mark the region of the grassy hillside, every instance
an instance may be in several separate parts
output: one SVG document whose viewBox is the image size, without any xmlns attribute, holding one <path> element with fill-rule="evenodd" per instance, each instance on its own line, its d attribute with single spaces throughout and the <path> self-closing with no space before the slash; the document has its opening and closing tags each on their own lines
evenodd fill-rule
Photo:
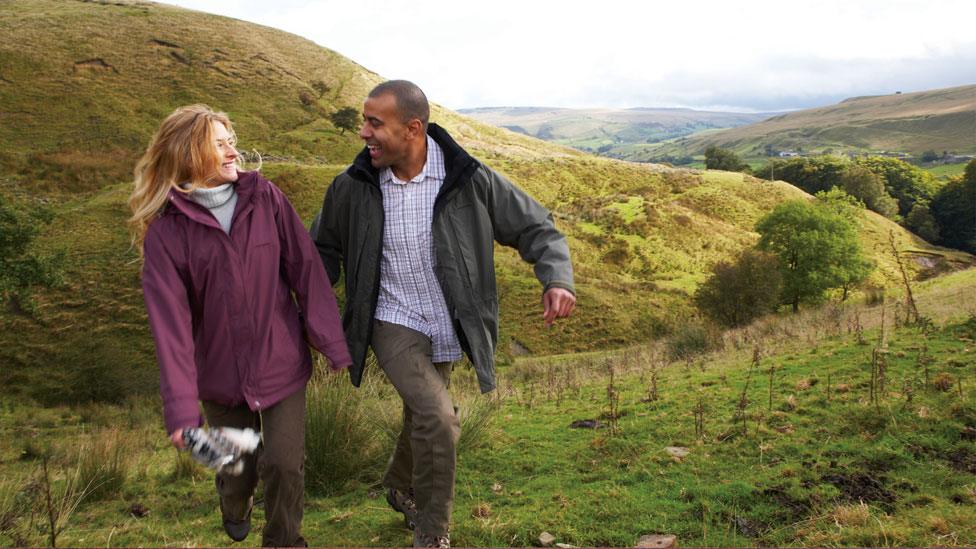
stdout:
<svg viewBox="0 0 976 549">
<path fill-rule="evenodd" d="M 25 394 L 42 402 L 120 399 L 123 395 L 155 392 L 156 369 L 139 287 L 136 255 L 129 247 L 124 227 L 130 168 L 161 118 L 181 103 L 206 102 L 231 113 L 244 147 L 257 149 L 265 158 L 264 173 L 284 189 L 304 219 L 310 221 L 329 182 L 362 146 L 355 135 L 335 130 L 326 115 L 342 105 L 357 105 L 379 77 L 330 51 L 287 33 L 238 21 L 145 2 L 37 1 L 0 3 L 0 70 L 6 83 L 0 82 L 0 190 L 24 203 L 46 202 L 58 216 L 37 242 L 42 251 L 67 250 L 66 287 L 38 295 L 38 313 L 33 318 L 0 311 L 0 392 Z M 692 314 L 689 297 L 712 264 L 754 243 L 753 223 L 781 201 L 804 194 L 788 184 L 763 182 L 740 174 L 679 170 L 600 158 L 500 129 L 435 106 L 433 116 L 475 155 L 505 174 L 554 211 L 558 226 L 567 234 L 573 253 L 579 292 L 578 314 L 549 331 L 542 328 L 538 283 L 512 250 L 498 250 L 501 311 L 500 360 L 526 353 L 537 355 L 615 348 L 666 335 L 683 326 Z M 875 285 L 897 284 L 898 276 L 885 244 L 894 229 L 900 250 L 919 250 L 912 272 L 932 272 L 969 263 L 971 257 L 932 248 L 884 219 L 867 214 L 862 233 L 865 248 L 880 267 L 873 276 Z M 125 29 L 126 44 L 111 41 L 118 29 Z"/>
<path fill-rule="evenodd" d="M 764 156 L 767 147 L 778 151 L 827 152 L 841 153 L 848 152 L 899 151 L 917 155 L 927 150 L 948 151 L 963 154 L 976 154 L 976 141 L 973 137 L 973 129 L 976 124 L 976 85 L 911 93 L 851 98 L 832 106 L 810 109 L 779 115 L 758 123 L 704 135 L 678 139 L 664 145 L 645 158 L 667 155 L 701 154 L 707 146 L 714 145 L 732 149 L 744 156 Z"/>
<path fill-rule="evenodd" d="M 546 108 L 542 107 L 490 107 L 486 108 L 462 109 L 460 113 L 486 123 L 556 143 L 618 159 L 639 160 L 642 152 L 654 148 L 651 144 L 708 130 L 736 127 L 756 122 L 769 117 L 774 113 L 740 113 L 700 111 L 678 108 L 587 109 Z"/>
</svg>

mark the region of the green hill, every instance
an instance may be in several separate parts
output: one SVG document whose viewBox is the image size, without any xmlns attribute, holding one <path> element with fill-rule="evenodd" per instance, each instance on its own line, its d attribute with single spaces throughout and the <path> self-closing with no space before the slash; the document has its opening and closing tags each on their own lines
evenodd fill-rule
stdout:
<svg viewBox="0 0 976 549">
<path fill-rule="evenodd" d="M 263 171 L 284 189 L 306 221 L 313 215 L 328 184 L 362 146 L 353 132 L 340 132 L 328 120 L 328 114 L 343 106 L 357 106 L 380 77 L 331 51 L 294 35 L 244 22 L 147 2 L 20 0 L 0 3 L 0 192 L 22 203 L 46 202 L 58 216 L 37 243 L 42 250 L 67 250 L 66 287 L 41 293 L 36 318 L 0 312 L 0 384 L 6 393 L 22 393 L 45 402 L 116 398 L 155 390 L 156 370 L 138 282 L 138 265 L 124 229 L 130 170 L 160 120 L 178 105 L 203 101 L 232 115 L 244 149 L 257 149 L 265 159 Z M 724 259 L 756 241 L 753 224 L 780 201 L 804 194 L 783 182 L 763 182 L 740 174 L 683 170 L 604 159 L 490 126 L 435 106 L 433 119 L 451 131 L 464 146 L 552 208 L 573 249 L 580 300 L 577 315 L 550 331 L 542 328 L 538 283 L 512 250 L 503 249 L 498 255 L 502 324 L 500 358 L 526 353 L 537 355 L 615 348 L 665 335 L 684 325 L 692 313 L 689 297 L 714 262 Z M 862 238 L 880 268 L 872 277 L 875 284 L 898 283 L 893 262 L 883 245 L 892 229 L 902 250 L 917 250 L 914 273 L 970 264 L 971 256 L 935 249 L 884 219 L 866 213 Z"/>
<path fill-rule="evenodd" d="M 534 107 L 490 107 L 486 108 L 460 109 L 460 113 L 486 123 L 588 152 L 595 152 L 605 156 L 627 160 L 639 160 L 644 151 L 653 150 L 657 143 L 707 130 L 730 128 L 753 123 L 769 117 L 775 113 L 742 113 L 699 111 L 683 108 L 578 109 Z"/>
<path fill-rule="evenodd" d="M 973 133 L 976 126 L 976 84 L 958 87 L 911 93 L 851 98 L 832 106 L 803 110 L 775 116 L 761 122 L 718 132 L 678 139 L 662 146 L 644 159 L 651 159 L 664 155 L 697 155 L 710 145 L 732 149 L 746 157 L 766 156 L 768 150 L 777 151 L 856 153 L 884 151 L 908 153 L 918 155 L 927 150 L 971 155 L 976 153 L 976 141 Z"/>
</svg>

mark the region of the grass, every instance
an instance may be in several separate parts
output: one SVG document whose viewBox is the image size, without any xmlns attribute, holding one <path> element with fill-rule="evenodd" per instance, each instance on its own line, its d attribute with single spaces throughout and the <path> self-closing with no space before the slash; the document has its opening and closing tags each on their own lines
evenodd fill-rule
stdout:
<svg viewBox="0 0 976 549">
<path fill-rule="evenodd" d="M 963 174 L 965 169 L 966 164 L 964 161 L 963 163 L 938 165 L 922 168 L 940 179 L 947 180 Z"/>
<path fill-rule="evenodd" d="M 976 270 L 928 281 L 915 290 L 922 314 L 935 321 L 932 329 L 893 325 L 896 298 L 889 297 L 885 318 L 888 363 L 885 386 L 876 404 L 869 399 L 871 349 L 881 341 L 881 306 L 846 305 L 841 312 L 861 319 L 865 345 L 860 344 L 844 318 L 829 308 L 765 320 L 720 338 L 724 350 L 669 360 L 667 342 L 617 352 L 520 359 L 500 371 L 501 386 L 492 399 L 477 395 L 475 376 L 468 366 L 455 369 L 453 389 L 462 412 L 463 432 L 477 432 L 464 413 L 482 405 L 480 442 L 461 444 L 452 540 L 460 546 L 532 545 L 543 530 L 572 545 L 631 545 L 643 534 L 675 534 L 683 545 L 972 545 L 976 539 L 976 443 L 965 433 L 976 426 L 976 311 Z M 40 408 L 20 400 L 5 405 L 0 423 L 4 435 L 31 432 L 71 466 L 73 451 L 95 424 L 111 423 L 137 409 L 136 420 L 118 432 L 133 442 L 129 455 L 132 467 L 122 490 L 101 500 L 84 499 L 59 538 L 68 545 L 210 545 L 224 543 L 209 473 L 173 475 L 173 452 L 159 427 L 158 400 L 132 401 L 126 406 Z M 394 546 L 409 543 L 409 536 L 376 487 L 390 438 L 382 443 L 328 458 L 334 471 L 353 463 L 360 474 L 336 475 L 328 496 L 308 490 L 304 533 L 311 542 L 333 545 Z M 378 376 L 354 391 L 342 377 L 311 401 L 364 409 L 373 418 L 399 414 L 391 388 Z M 10 448 L 0 453 L 0 478 L 17 493 L 27 488 L 39 461 Z M 594 419 L 608 423 L 608 365 L 614 369 L 618 431 L 569 428 L 575 420 Z M 44 542 L 43 525 L 24 530 L 30 515 L 22 509 L 13 518 L 26 545 Z M 357 423 L 380 434 L 391 429 L 384 419 Z M 935 380 L 945 373 L 958 381 L 949 391 L 938 390 Z M 127 515 L 134 502 L 151 512 L 141 519 Z M 647 400 L 652 372 L 656 372 L 657 400 Z M 664 449 L 674 446 L 688 449 L 685 457 L 674 458 Z M 0 544 L 14 543 L 9 530 L 0 532 Z"/>
</svg>

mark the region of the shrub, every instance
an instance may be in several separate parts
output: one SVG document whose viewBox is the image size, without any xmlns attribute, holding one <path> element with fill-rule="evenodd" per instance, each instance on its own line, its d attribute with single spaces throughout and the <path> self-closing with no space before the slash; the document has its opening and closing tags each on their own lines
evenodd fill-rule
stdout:
<svg viewBox="0 0 976 549">
<path fill-rule="evenodd" d="M 950 374 L 944 372 L 937 375 L 933 380 L 933 387 L 942 392 L 946 392 L 952 389 L 956 382 L 955 377 Z"/>
<path fill-rule="evenodd" d="M 730 171 L 735 172 L 739 171 L 750 172 L 749 166 L 741 161 L 739 157 L 733 151 L 714 146 L 710 146 L 704 151 L 705 161 L 705 165 L 707 169 Z"/>
<path fill-rule="evenodd" d="M 715 265 L 712 271 L 712 275 L 697 291 L 694 298 L 695 304 L 704 315 L 726 327 L 735 327 L 745 325 L 761 315 L 774 311 L 779 303 L 782 289 L 782 278 L 776 256 L 755 250 L 746 250 L 733 263 L 721 262 Z"/>
<path fill-rule="evenodd" d="M 721 333 L 714 326 L 693 320 L 686 323 L 680 324 L 674 328 L 672 334 L 667 340 L 666 346 L 669 359 L 673 361 L 686 360 L 698 355 L 721 348 Z"/>
</svg>

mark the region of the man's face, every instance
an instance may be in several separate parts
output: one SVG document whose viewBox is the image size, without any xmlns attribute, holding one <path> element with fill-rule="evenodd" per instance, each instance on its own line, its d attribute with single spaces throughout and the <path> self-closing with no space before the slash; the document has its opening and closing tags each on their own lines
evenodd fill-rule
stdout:
<svg viewBox="0 0 976 549">
<path fill-rule="evenodd" d="M 369 151 L 372 165 L 378 169 L 389 167 L 396 168 L 404 164 L 407 158 L 409 131 L 408 126 L 402 122 L 398 112 L 395 97 L 391 94 L 382 94 L 375 97 L 370 97 L 365 101 L 363 109 L 363 121 L 359 134 L 364 141 Z"/>
</svg>

